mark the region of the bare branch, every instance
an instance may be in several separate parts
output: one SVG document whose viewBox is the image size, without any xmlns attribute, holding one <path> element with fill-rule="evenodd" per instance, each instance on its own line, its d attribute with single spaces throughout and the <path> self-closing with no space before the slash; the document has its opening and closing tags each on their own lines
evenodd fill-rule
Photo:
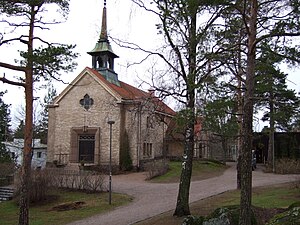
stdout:
<svg viewBox="0 0 300 225">
<path fill-rule="evenodd" d="M 5 83 L 16 86 L 20 86 L 25 88 L 26 84 L 25 86 L 25 83 L 17 82 L 6 79 L 4 75 L 3 77 L 0 77 L 0 82 L 1 80 L 4 84 Z"/>
<path fill-rule="evenodd" d="M 17 66 L 16 66 L 9 64 L 1 62 L 0 63 L 0 67 L 2 67 L 13 70 L 17 71 L 26 72 L 26 68 L 25 67 Z"/>
<path fill-rule="evenodd" d="M 26 37 L 24 38 L 28 38 L 28 36 L 22 35 L 20 37 L 16 38 L 9 39 L 5 40 L 3 40 L 0 42 L 0 46 L 5 45 L 3 44 L 7 44 L 14 41 L 20 41 L 22 43 L 27 45 L 28 42 L 27 41 L 22 39 L 22 38 Z"/>
<path fill-rule="evenodd" d="M 146 58 L 150 56 L 151 55 L 156 55 L 160 57 L 160 58 L 164 60 L 164 62 L 178 74 L 181 74 L 174 66 L 163 54 L 144 49 L 138 45 L 136 44 L 124 41 L 121 40 L 116 38 L 110 37 L 110 39 L 118 45 L 118 46 L 126 48 L 133 50 L 139 50 L 143 52 L 148 54 L 148 56 Z M 143 62 L 144 60 L 140 61 Z"/>
</svg>

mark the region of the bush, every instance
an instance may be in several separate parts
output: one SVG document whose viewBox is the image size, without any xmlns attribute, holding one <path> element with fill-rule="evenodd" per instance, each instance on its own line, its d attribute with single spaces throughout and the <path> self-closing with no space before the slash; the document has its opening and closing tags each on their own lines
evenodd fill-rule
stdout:
<svg viewBox="0 0 300 225">
<path fill-rule="evenodd" d="M 46 200 L 50 190 L 50 174 L 45 170 L 32 170 L 30 179 L 29 184 L 29 202 L 32 203 L 42 202 Z M 19 197 L 21 190 L 21 182 L 20 174 L 18 173 L 14 183 L 16 188 L 15 195 L 15 196 Z"/>
<path fill-rule="evenodd" d="M 5 163 L 0 163 L 0 186 L 8 185 L 11 184 L 13 179 L 12 180 L 15 170 L 15 164 L 11 162 L 3 162 Z"/>
<path fill-rule="evenodd" d="M 30 197 L 30 202 L 33 203 L 44 201 L 49 193 L 50 189 L 50 183 L 51 175 L 45 170 L 33 170 L 31 174 L 30 185 L 29 189 Z"/>
<path fill-rule="evenodd" d="M 147 174 L 147 178 L 145 179 L 149 180 L 155 177 L 163 175 L 167 172 L 169 168 L 168 161 L 167 161 L 163 159 L 161 160 L 156 160 L 146 163 L 145 168 L 145 169 L 148 173 Z"/>
<path fill-rule="evenodd" d="M 128 134 L 125 130 L 124 137 L 123 136 L 121 146 L 120 153 L 120 166 L 121 170 L 125 171 L 129 171 L 133 169 L 132 160 L 130 154 L 130 145 L 128 135 Z"/>
<path fill-rule="evenodd" d="M 300 160 L 295 159 L 283 158 L 282 159 L 276 160 L 275 165 L 275 169 L 276 173 L 283 174 L 300 174 Z"/>
<path fill-rule="evenodd" d="M 31 173 L 30 183 L 29 190 L 29 199 L 30 203 L 39 203 L 45 201 L 49 195 L 50 190 L 54 188 L 65 188 L 78 190 L 82 190 L 88 192 L 107 191 L 107 185 L 105 185 L 105 179 L 103 175 L 93 171 L 67 171 L 62 169 L 50 168 L 40 170 L 33 170 Z M 20 194 L 21 187 L 20 183 L 16 183 L 16 197 Z"/>
<path fill-rule="evenodd" d="M 66 170 L 55 168 L 48 168 L 47 170 L 51 175 L 50 184 L 52 187 L 63 188 L 74 189 L 79 190 L 83 190 L 88 192 L 105 191 L 107 190 L 107 186 L 105 181 L 105 177 L 102 173 L 94 171 L 90 171 L 82 170 L 78 171 L 72 170 Z"/>
<path fill-rule="evenodd" d="M 15 172 L 15 167 L 14 163 L 8 162 L 4 162 L 6 163 L 0 163 L 0 177 L 5 177 L 11 175 Z"/>
</svg>

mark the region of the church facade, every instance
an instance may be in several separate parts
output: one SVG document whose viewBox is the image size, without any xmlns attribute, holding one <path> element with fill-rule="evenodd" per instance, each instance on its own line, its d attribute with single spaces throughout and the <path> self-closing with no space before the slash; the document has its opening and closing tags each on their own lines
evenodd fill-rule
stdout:
<svg viewBox="0 0 300 225">
<path fill-rule="evenodd" d="M 91 55 L 92 63 L 92 68 L 87 67 L 64 89 L 60 95 L 55 98 L 53 102 L 49 107 L 48 144 L 47 163 L 57 163 L 63 165 L 84 163 L 91 165 L 108 165 L 110 158 L 110 151 L 113 165 L 118 166 L 122 165 L 122 152 L 127 151 L 132 161 L 133 166 L 139 168 L 142 162 L 156 158 L 164 155 L 164 140 L 167 127 L 175 112 L 155 96 L 154 91 L 144 91 L 118 80 L 118 74 L 114 71 L 114 61 L 118 56 L 113 52 L 107 36 L 106 17 L 106 6 L 104 6 L 100 38 L 92 51 L 87 53 Z"/>
</svg>

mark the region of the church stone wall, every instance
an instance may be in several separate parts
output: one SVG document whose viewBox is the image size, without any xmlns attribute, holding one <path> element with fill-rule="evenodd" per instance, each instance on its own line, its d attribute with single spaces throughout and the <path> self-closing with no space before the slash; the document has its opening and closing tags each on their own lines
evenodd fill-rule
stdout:
<svg viewBox="0 0 300 225">
<path fill-rule="evenodd" d="M 49 133 L 50 140 L 54 140 L 51 148 L 55 154 L 49 153 L 49 160 L 55 159 L 54 155 L 63 153 L 70 154 L 71 144 L 71 133 L 72 129 L 86 126 L 89 128 L 95 128 L 100 129 L 100 136 L 99 140 L 100 150 L 100 162 L 106 165 L 109 161 L 109 124 L 107 124 L 108 120 L 113 120 L 116 122 L 112 127 L 112 158 L 113 164 L 119 164 L 119 129 L 120 125 L 119 121 L 120 110 L 114 97 L 109 93 L 90 76 L 86 74 L 58 103 L 60 107 L 53 108 L 54 112 L 50 113 L 55 117 L 49 119 L 51 131 L 49 129 Z M 93 104 L 89 110 L 84 109 L 79 102 L 87 93 L 93 100 Z"/>
<path fill-rule="evenodd" d="M 128 133 L 130 139 L 131 157 L 133 161 L 133 166 L 139 166 L 139 161 L 151 159 L 163 156 L 163 141 L 164 135 L 167 129 L 166 124 L 164 124 L 154 111 L 149 109 L 148 107 L 144 107 L 137 105 L 126 106 L 125 114 L 126 113 L 125 119 L 126 129 Z M 144 143 L 147 144 L 147 143 L 152 145 L 152 155 L 144 155 Z"/>
<path fill-rule="evenodd" d="M 155 106 L 148 102 L 140 104 L 133 102 L 120 103 L 101 85 L 94 79 L 92 75 L 86 74 L 61 98 L 58 102 L 54 102 L 54 106 L 49 108 L 49 122 L 48 147 L 49 151 L 48 156 L 48 161 L 58 160 L 58 154 L 64 154 L 68 156 L 67 162 L 79 162 L 78 155 L 78 142 L 77 138 L 80 131 L 86 129 L 87 132 L 96 131 L 95 156 L 95 163 L 104 165 L 109 163 L 109 158 L 110 128 L 107 122 L 110 120 L 116 121 L 112 126 L 112 160 L 114 165 L 119 165 L 120 155 L 120 144 L 126 130 L 128 134 L 130 147 L 130 153 L 134 168 L 138 167 L 141 160 L 148 160 L 163 156 L 163 140 L 167 129 L 167 125 L 161 121 L 163 116 L 155 113 Z M 93 105 L 87 110 L 80 104 L 80 100 L 83 99 L 86 94 L 93 99 Z M 152 152 L 145 154 L 145 145 L 151 145 Z M 168 119 L 168 116 L 163 119 Z"/>
</svg>

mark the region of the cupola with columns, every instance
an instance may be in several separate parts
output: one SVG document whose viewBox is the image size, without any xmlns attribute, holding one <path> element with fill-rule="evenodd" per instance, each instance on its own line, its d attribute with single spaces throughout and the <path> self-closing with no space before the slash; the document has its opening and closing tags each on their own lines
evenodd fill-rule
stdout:
<svg viewBox="0 0 300 225">
<path fill-rule="evenodd" d="M 107 19 L 106 0 L 104 0 L 104 4 L 102 18 L 102 23 L 100 37 L 93 50 L 87 53 L 92 56 L 92 68 L 97 70 L 98 71 L 104 76 L 107 81 L 116 85 L 120 86 L 117 73 L 115 73 L 114 68 L 114 59 L 119 57 L 113 52 L 113 51 L 109 41 L 108 39 L 107 28 Z"/>
</svg>

